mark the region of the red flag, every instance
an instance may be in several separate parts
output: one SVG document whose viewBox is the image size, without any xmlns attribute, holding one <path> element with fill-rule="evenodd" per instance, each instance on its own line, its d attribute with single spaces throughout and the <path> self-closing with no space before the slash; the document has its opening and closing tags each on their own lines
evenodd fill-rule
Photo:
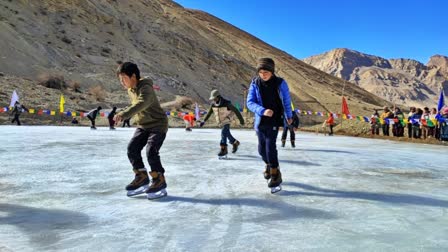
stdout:
<svg viewBox="0 0 448 252">
<path fill-rule="evenodd" d="M 348 115 L 350 114 L 347 103 L 344 96 L 343 98 L 342 96 L 342 114 Z"/>
</svg>

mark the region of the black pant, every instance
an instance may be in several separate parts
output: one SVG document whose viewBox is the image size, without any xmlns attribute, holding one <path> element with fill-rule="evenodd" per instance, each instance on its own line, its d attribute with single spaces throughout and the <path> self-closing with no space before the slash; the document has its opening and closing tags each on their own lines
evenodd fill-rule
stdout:
<svg viewBox="0 0 448 252">
<path fill-rule="evenodd" d="M 234 137 L 231 135 L 230 130 L 230 124 L 225 124 L 222 129 L 221 134 L 221 138 L 220 145 L 226 145 L 227 143 L 227 139 L 229 139 L 230 144 L 232 144 L 236 141 Z"/>
<path fill-rule="evenodd" d="M 162 165 L 160 160 L 159 151 L 166 137 L 166 133 L 149 129 L 137 128 L 133 136 L 128 145 L 127 150 L 128 157 L 134 169 L 140 169 L 145 167 L 143 161 L 141 154 L 142 149 L 146 146 L 146 153 L 149 165 L 152 171 L 164 173 L 165 171 Z"/>
<path fill-rule="evenodd" d="M 295 141 L 295 136 L 294 127 L 292 125 L 288 125 L 288 126 L 283 128 L 282 136 L 281 139 L 282 141 L 286 140 L 288 132 L 289 130 L 290 134 L 290 139 L 292 142 Z"/>
<path fill-rule="evenodd" d="M 88 116 L 87 117 L 91 122 L 92 127 L 95 127 L 95 119 L 91 118 L 93 117 Z"/>
<path fill-rule="evenodd" d="M 264 162 L 271 167 L 276 168 L 279 166 L 277 149 L 276 148 L 276 141 L 278 133 L 278 127 L 268 126 L 259 126 L 257 133 L 258 139 L 258 151 Z"/>
<path fill-rule="evenodd" d="M 19 115 L 16 114 L 11 122 L 12 123 L 16 122 L 17 124 L 18 125 L 19 125 L 20 127 L 21 123 L 19 119 Z"/>
<path fill-rule="evenodd" d="M 385 136 L 389 136 L 389 124 L 386 124 L 386 123 L 382 125 L 383 135 Z"/>
<path fill-rule="evenodd" d="M 129 128 L 130 126 L 130 119 L 127 119 L 123 121 L 122 127 L 125 127 L 127 125 Z"/>
</svg>

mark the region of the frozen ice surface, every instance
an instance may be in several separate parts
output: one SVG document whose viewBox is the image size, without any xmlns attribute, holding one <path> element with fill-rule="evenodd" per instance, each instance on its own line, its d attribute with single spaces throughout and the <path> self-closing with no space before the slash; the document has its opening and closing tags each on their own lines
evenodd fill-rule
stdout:
<svg viewBox="0 0 448 252">
<path fill-rule="evenodd" d="M 336 136 L 331 137 L 298 132 L 295 150 L 288 143 L 283 149 L 278 144 L 280 164 L 284 179 L 282 192 L 272 195 L 262 174 L 264 164 L 258 156 L 255 132 L 248 130 L 231 130 L 241 144 L 237 154 L 228 153 L 228 160 L 218 160 L 220 131 L 212 129 L 193 129 L 192 133 L 181 129 L 170 129 L 161 151 L 162 162 L 166 170 L 168 197 L 150 202 L 146 197 L 128 198 L 124 188 L 134 177 L 127 159 L 126 148 L 134 130 L 118 128 L 115 132 L 103 127 L 94 132 L 85 127 L 24 127 L 2 126 L 0 130 L 0 251 L 328 251 L 448 251 L 448 147 Z"/>
</svg>

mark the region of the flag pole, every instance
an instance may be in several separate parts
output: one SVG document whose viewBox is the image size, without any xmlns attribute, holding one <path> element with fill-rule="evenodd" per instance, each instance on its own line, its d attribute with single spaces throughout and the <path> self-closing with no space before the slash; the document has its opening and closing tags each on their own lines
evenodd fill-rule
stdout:
<svg viewBox="0 0 448 252">
<path fill-rule="evenodd" d="M 343 117 L 342 113 L 343 115 L 342 106 L 343 104 L 342 103 L 343 97 L 344 99 L 344 94 L 346 82 L 345 78 L 344 80 L 344 84 L 342 89 L 342 93 L 341 106 L 341 130 L 343 127 Z"/>
</svg>

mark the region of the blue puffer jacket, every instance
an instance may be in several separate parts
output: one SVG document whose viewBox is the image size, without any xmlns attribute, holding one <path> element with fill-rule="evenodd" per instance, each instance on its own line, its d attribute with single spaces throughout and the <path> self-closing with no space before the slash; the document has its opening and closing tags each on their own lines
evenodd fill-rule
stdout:
<svg viewBox="0 0 448 252">
<path fill-rule="evenodd" d="M 263 106 L 260 91 L 259 82 L 259 77 L 252 79 L 248 93 L 247 100 L 247 108 L 255 114 L 255 118 L 254 127 L 256 131 L 258 131 L 258 127 L 261 121 L 261 118 L 266 109 Z M 283 110 L 285 117 L 289 119 L 292 118 L 291 101 L 289 90 L 287 83 L 282 78 L 278 90 L 278 95 L 279 95 L 283 105 Z"/>
</svg>

